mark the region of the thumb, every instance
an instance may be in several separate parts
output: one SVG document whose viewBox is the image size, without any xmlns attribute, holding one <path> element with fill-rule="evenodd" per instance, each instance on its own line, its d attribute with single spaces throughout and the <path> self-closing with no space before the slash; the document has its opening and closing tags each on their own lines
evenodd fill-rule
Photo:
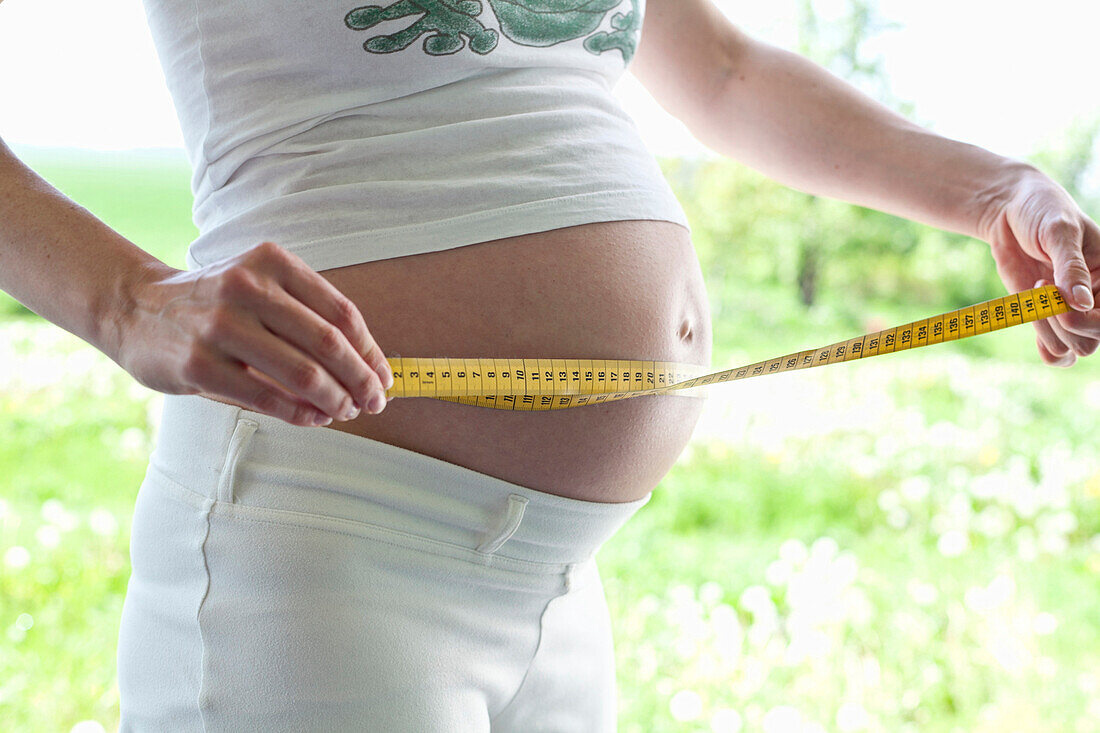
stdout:
<svg viewBox="0 0 1100 733">
<path fill-rule="evenodd" d="M 1082 311 L 1091 310 L 1094 306 L 1094 299 L 1091 287 L 1091 276 L 1084 259 L 1082 251 L 1084 230 L 1080 223 L 1071 218 L 1060 216 L 1053 216 L 1045 221 L 1039 232 L 1041 249 L 1050 257 L 1053 267 L 1055 284 L 1072 307 Z"/>
</svg>

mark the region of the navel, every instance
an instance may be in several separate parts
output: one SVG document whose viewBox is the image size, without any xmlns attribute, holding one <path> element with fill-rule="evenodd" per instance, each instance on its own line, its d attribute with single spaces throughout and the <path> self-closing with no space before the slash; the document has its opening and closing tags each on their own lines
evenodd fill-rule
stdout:
<svg viewBox="0 0 1100 733">
<path fill-rule="evenodd" d="M 684 319 L 679 329 L 679 337 L 681 341 L 688 342 L 692 340 L 693 336 L 693 332 L 690 320 Z"/>
</svg>

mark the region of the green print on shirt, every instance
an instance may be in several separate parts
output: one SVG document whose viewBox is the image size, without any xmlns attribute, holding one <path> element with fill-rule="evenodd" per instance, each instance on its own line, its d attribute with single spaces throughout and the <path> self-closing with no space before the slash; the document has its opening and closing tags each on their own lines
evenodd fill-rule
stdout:
<svg viewBox="0 0 1100 733">
<path fill-rule="evenodd" d="M 637 0 L 629 0 L 632 9 L 626 13 L 617 13 L 611 18 L 612 32 L 595 32 L 607 14 L 625 0 L 488 0 L 504 35 L 517 44 L 528 46 L 548 46 L 586 36 L 582 47 L 596 55 L 615 48 L 621 52 L 625 62 L 629 63 L 635 51 L 641 24 L 641 15 Z M 345 15 L 345 24 L 352 30 L 367 30 L 381 22 L 417 15 L 421 16 L 405 28 L 392 34 L 371 36 L 363 45 L 366 52 L 389 53 L 405 49 L 424 34 L 423 50 L 429 55 L 446 55 L 455 53 L 465 47 L 468 38 L 470 50 L 484 55 L 496 48 L 499 39 L 497 31 L 482 24 L 478 19 L 483 11 L 482 0 L 398 0 L 387 6 L 368 5 L 355 8 Z"/>
</svg>

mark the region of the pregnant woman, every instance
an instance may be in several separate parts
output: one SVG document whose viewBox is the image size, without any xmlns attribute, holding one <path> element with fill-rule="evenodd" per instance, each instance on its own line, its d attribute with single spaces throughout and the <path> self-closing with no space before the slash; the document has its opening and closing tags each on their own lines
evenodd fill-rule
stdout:
<svg viewBox="0 0 1100 733">
<path fill-rule="evenodd" d="M 1100 232 L 1063 190 L 1032 166 L 932 134 L 887 110 L 803 58 L 744 36 L 707 0 L 615 0 L 377 0 L 381 5 L 251 0 L 145 0 L 146 12 L 193 166 L 194 219 L 201 233 L 188 249 L 186 272 L 160 263 L 59 194 L 0 145 L 0 286 L 40 314 L 102 349 L 143 385 L 166 394 L 156 445 L 135 508 L 131 544 L 132 572 L 122 616 L 118 655 L 122 731 L 609 731 L 615 728 L 615 678 L 608 612 L 593 554 L 645 501 L 688 442 L 702 405 L 698 398 L 661 395 L 551 412 L 508 411 L 423 398 L 385 400 L 392 378 L 385 356 L 541 357 L 661 360 L 709 366 L 711 343 L 707 296 L 685 216 L 611 89 L 628 64 L 659 101 L 711 147 L 804 191 L 841 198 L 985 239 L 1010 291 L 1055 281 L 1075 311 L 1035 324 L 1042 360 L 1064 367 L 1098 347 L 1100 319 L 1092 308 L 1100 264 Z"/>
</svg>

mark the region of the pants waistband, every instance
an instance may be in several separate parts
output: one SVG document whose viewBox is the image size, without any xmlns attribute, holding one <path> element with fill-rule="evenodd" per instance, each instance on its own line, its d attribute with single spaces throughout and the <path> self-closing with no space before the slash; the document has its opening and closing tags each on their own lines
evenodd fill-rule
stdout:
<svg viewBox="0 0 1100 733">
<path fill-rule="evenodd" d="M 151 464 L 171 479 L 210 499 L 351 518 L 491 554 L 529 562 L 555 564 L 584 562 L 651 498 L 651 493 L 636 501 L 620 503 L 588 502 L 535 490 L 400 447 L 327 428 L 295 426 L 273 417 L 193 395 L 165 395 Z"/>
</svg>

